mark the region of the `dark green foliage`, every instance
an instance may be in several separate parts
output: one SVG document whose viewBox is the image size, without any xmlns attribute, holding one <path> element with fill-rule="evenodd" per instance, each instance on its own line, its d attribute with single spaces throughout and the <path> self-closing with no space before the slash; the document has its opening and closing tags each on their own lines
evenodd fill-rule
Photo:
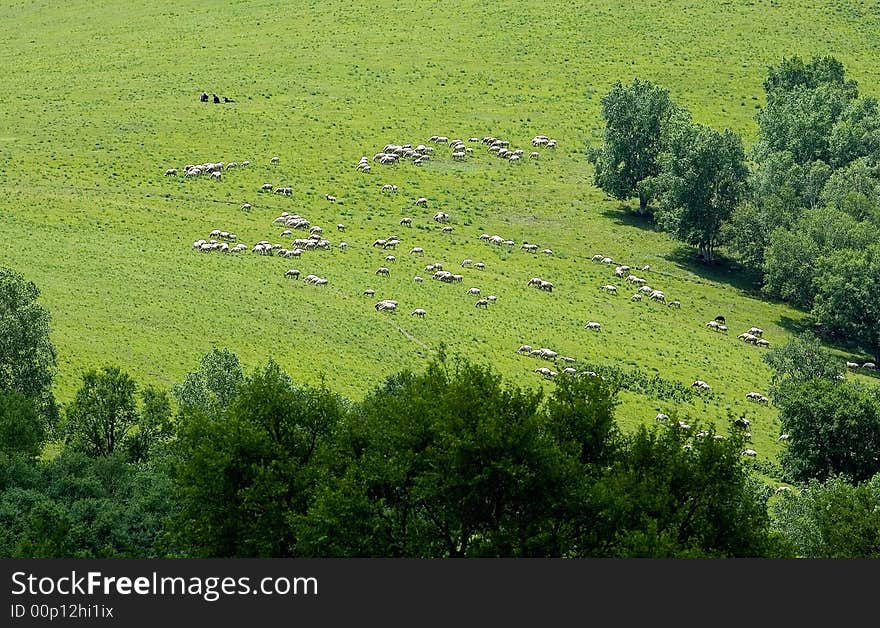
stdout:
<svg viewBox="0 0 880 628">
<path fill-rule="evenodd" d="M 125 448 L 130 461 L 136 463 L 143 462 L 149 459 L 156 450 L 166 444 L 173 434 L 172 413 L 170 399 L 167 392 L 153 387 L 147 387 L 141 393 L 141 408 L 136 430 L 125 440 Z"/>
<path fill-rule="evenodd" d="M 768 67 L 768 76 L 762 84 L 768 99 L 772 100 L 798 89 L 814 89 L 824 84 L 834 85 L 849 93 L 854 94 L 857 86 L 854 81 L 845 79 L 845 70 L 841 62 L 832 56 L 815 57 L 806 63 L 798 55 L 790 58 L 785 58 L 777 65 Z"/>
<path fill-rule="evenodd" d="M 614 459 L 616 443 L 620 436 L 613 414 L 616 403 L 616 386 L 607 383 L 599 377 L 582 377 L 559 378 L 556 388 L 544 405 L 548 427 L 558 444 L 575 457 L 580 464 L 598 467 Z"/>
<path fill-rule="evenodd" d="M 771 509 L 774 524 L 791 548 L 791 554 L 799 557 L 816 558 L 880 558 L 880 473 L 867 482 L 854 486 L 841 477 L 830 478 L 824 484 L 814 480 L 810 482 L 799 492 L 791 492 L 781 496 Z"/>
<path fill-rule="evenodd" d="M 821 250 L 808 232 L 802 230 L 777 228 L 770 235 L 763 256 L 764 283 L 762 290 L 767 296 L 780 299 L 801 307 L 809 307 L 814 297 L 813 281 L 816 270 L 815 264 L 805 264 L 804 260 L 813 260 L 821 256 Z"/>
<path fill-rule="evenodd" d="M 800 483 L 814 478 L 822 481 L 829 477 L 842 474 L 857 482 L 865 480 L 880 471 L 880 399 L 876 391 L 868 390 L 853 382 L 813 379 L 785 383 L 773 397 L 780 412 L 781 430 L 790 436 L 789 444 L 781 457 L 781 464 L 791 478 Z"/>
<path fill-rule="evenodd" d="M 56 367 L 56 349 L 50 338 L 49 317 L 48 311 L 37 302 L 40 293 L 35 284 L 24 279 L 22 275 L 9 268 L 0 267 L 0 393 L 19 393 L 36 402 L 36 409 L 46 431 L 54 430 L 58 417 L 58 411 L 50 389 Z"/>
<path fill-rule="evenodd" d="M 792 210 L 798 208 L 813 208 L 819 203 L 821 192 L 827 180 L 833 171 L 831 167 L 820 159 L 804 164 L 796 163 L 789 151 L 773 151 L 762 155 L 750 176 L 750 184 L 751 200 L 755 203 L 761 205 L 768 202 L 780 203 L 789 208 L 787 220 L 778 221 L 775 226 L 786 226 L 798 216 Z"/>
<path fill-rule="evenodd" d="M 56 351 L 49 337 L 49 314 L 37 301 L 39 294 L 37 286 L 9 268 L 0 267 L 0 392 L 18 392 L 30 398 L 40 398 L 50 388 L 56 363 Z"/>
<path fill-rule="evenodd" d="M 755 148 L 760 161 L 762 156 L 775 151 L 788 152 L 799 165 L 819 160 L 827 164 L 831 163 L 830 138 L 835 124 L 853 100 L 858 96 L 857 82 L 845 79 L 845 72 L 841 63 L 832 57 L 813 58 L 808 64 L 797 57 L 785 59 L 778 65 L 768 68 L 768 78 L 763 82 L 768 104 L 757 115 L 761 138 Z"/>
<path fill-rule="evenodd" d="M 39 454 L 45 438 L 45 428 L 37 412 L 34 401 L 29 399 L 18 393 L 0 393 L 0 452 L 10 455 L 19 454 L 28 459 L 35 459 Z"/>
<path fill-rule="evenodd" d="M 744 151 L 740 137 L 728 130 L 721 132 L 696 124 L 685 123 L 675 125 L 669 135 L 668 146 L 660 158 L 660 173 L 647 184 L 658 193 L 661 201 L 660 209 L 656 213 L 658 224 L 675 238 L 697 248 L 702 259 L 707 262 L 713 261 L 722 226 L 745 193 L 747 176 Z"/>
<path fill-rule="evenodd" d="M 795 199 L 774 196 L 765 199 L 760 203 L 744 202 L 737 205 L 729 218 L 722 226 L 720 240 L 726 242 L 727 249 L 736 254 L 743 266 L 754 271 L 763 271 L 766 262 L 765 255 L 770 242 L 770 235 L 776 229 L 782 227 L 787 228 L 791 225 L 799 211 Z"/>
<path fill-rule="evenodd" d="M 307 511 L 317 482 L 323 472 L 321 455 L 345 410 L 341 400 L 325 388 L 297 388 L 273 361 L 247 378 L 238 388 L 238 394 L 225 409 L 216 407 L 207 414 L 196 405 L 184 405 L 179 420 L 174 479 L 181 511 L 174 527 L 188 554 L 196 556 L 291 556 L 297 554 L 296 519 Z"/>
<path fill-rule="evenodd" d="M 880 113 L 877 106 L 877 99 L 870 97 L 863 97 L 851 101 L 848 106 L 842 113 L 832 129 L 829 140 L 830 162 L 833 167 L 838 168 L 862 158 L 868 158 L 875 163 L 880 155 Z"/>
<path fill-rule="evenodd" d="M 137 422 L 136 402 L 135 398 L 136 384 L 132 378 L 117 367 L 105 367 L 100 371 L 92 370 L 84 374 L 82 386 L 78 391 L 74 400 L 67 409 L 65 430 L 67 443 L 75 449 L 94 457 L 112 455 L 126 438 Z"/>
<path fill-rule="evenodd" d="M 503 389 L 491 371 L 466 363 L 437 363 L 422 375 L 400 373 L 369 397 L 345 438 L 353 462 L 325 485 L 306 519 L 302 536 L 314 555 L 383 556 L 753 556 L 769 554 L 771 546 L 765 503 L 769 493 L 752 482 L 742 460 L 742 438 L 716 439 L 711 429 L 702 434 L 660 426 L 623 438 L 612 420 L 615 387 L 597 377 L 558 378 L 556 388 L 543 404 L 518 390 Z"/>
<path fill-rule="evenodd" d="M 604 143 L 599 149 L 590 151 L 589 156 L 594 166 L 594 184 L 612 197 L 623 200 L 639 196 L 639 213 L 646 211 L 651 195 L 640 183 L 659 173 L 658 156 L 662 149 L 664 128 L 671 118 L 681 112 L 671 100 L 668 91 L 647 81 L 636 78 L 631 85 L 624 86 L 618 81 L 602 99 L 602 115 L 605 122 Z"/>
<path fill-rule="evenodd" d="M 752 206 L 736 211 L 725 231 L 732 249 L 748 267 L 763 270 L 763 289 L 766 294 L 806 308 L 812 307 L 817 288 L 815 284 L 818 272 L 825 264 L 819 258 L 841 251 L 858 250 L 876 239 L 876 224 L 880 223 L 880 208 L 876 199 L 880 188 L 876 170 L 880 149 L 880 116 L 875 98 L 859 98 L 857 82 L 846 79 L 843 65 L 832 57 L 814 58 L 807 63 L 795 56 L 769 68 L 764 86 L 768 102 L 757 116 L 760 138 L 752 151 L 757 162 L 751 181 L 753 187 Z M 802 215 L 798 208 L 810 208 Z"/>
<path fill-rule="evenodd" d="M 586 551 L 585 555 L 639 557 L 762 556 L 770 553 L 769 519 L 765 508 L 769 490 L 753 481 L 742 461 L 743 440 L 735 435 L 724 439 L 715 438 L 714 429 L 703 430 L 697 423 L 685 431 L 675 423 L 649 429 L 642 427 L 627 439 L 614 467 L 593 487 L 591 494 L 598 516 L 594 526 L 598 526 L 604 538 Z"/>
<path fill-rule="evenodd" d="M 72 449 L 94 457 L 109 456 L 121 450 L 134 463 L 146 461 L 170 439 L 174 430 L 171 417 L 172 413 L 170 399 L 166 391 L 147 386 L 140 394 L 140 409 L 137 402 L 137 385 L 129 375 L 116 367 L 105 367 L 100 371 L 92 370 L 83 375 L 83 383 L 74 400 L 67 408 L 65 426 L 65 442 Z"/>
<path fill-rule="evenodd" d="M 542 419 L 537 413 L 540 395 L 502 387 L 499 378 L 486 368 L 459 361 L 452 365 L 435 361 L 424 374 L 400 373 L 366 398 L 346 438 L 352 462 L 342 477 L 328 487 L 309 522 L 313 553 L 324 554 L 329 546 L 346 555 L 429 556 L 514 556 L 557 555 L 563 550 L 555 522 L 566 481 L 566 469 L 557 449 L 541 428 Z M 604 429 L 600 411 L 596 416 L 594 436 L 600 440 Z M 365 520 L 346 521 L 344 514 L 356 510 Z M 565 415 L 567 410 L 560 404 L 558 414 Z M 571 388 L 571 404 L 578 394 Z M 601 443 L 590 441 L 601 452 Z"/>
<path fill-rule="evenodd" d="M 866 159 L 860 158 L 835 171 L 828 179 L 823 188 L 821 198 L 824 203 L 848 214 L 858 221 L 869 220 L 875 222 L 880 222 L 880 215 L 877 208 L 877 199 L 880 187 L 875 168 L 871 166 Z"/>
<path fill-rule="evenodd" d="M 84 557 L 107 558 L 119 557 L 148 558 L 170 556 L 173 552 L 166 530 L 173 508 L 170 498 L 172 491 L 168 476 L 159 465 L 142 466 L 131 465 L 119 454 L 95 459 L 75 452 L 67 452 L 49 462 L 43 463 L 18 476 L 14 485 L 0 493 L 0 557 Z"/>
<path fill-rule="evenodd" d="M 0 556 L 413 556 L 765 556 L 770 550 L 762 495 L 749 483 L 739 439 L 717 440 L 712 429 L 700 434 L 661 426 L 625 438 L 615 425 L 616 385 L 599 377 L 560 377 L 551 396 L 506 387 L 491 369 L 464 361 L 440 359 L 421 374 L 403 372 L 388 379 L 361 403 L 352 406 L 325 388 L 297 388 L 273 361 L 244 380 L 226 409 L 184 405 L 179 416 L 177 439 L 170 441 L 169 402 L 166 394 L 146 388 L 137 412 L 134 384 L 116 369 L 93 372 L 71 412 L 71 426 L 95 426 L 78 417 L 133 416 L 127 437 L 85 438 L 76 437 L 58 458 L 36 463 L 30 441 L 13 433 L 11 451 L 0 450 Z"/>
<path fill-rule="evenodd" d="M 813 89 L 797 87 L 789 92 L 777 94 L 773 99 L 768 99 L 767 105 L 757 116 L 761 138 L 755 149 L 757 153 L 781 151 L 790 153 L 796 163 L 805 164 L 819 160 L 827 164 L 831 162 L 830 137 L 834 126 L 841 114 L 848 106 L 852 97 L 846 90 L 842 90 L 836 85 L 823 84 Z"/>
<path fill-rule="evenodd" d="M 830 336 L 858 343 L 873 356 L 875 362 L 880 363 L 880 243 L 859 251 L 849 250 L 836 252 L 821 260 L 815 281 L 817 292 L 812 314 Z"/>
</svg>

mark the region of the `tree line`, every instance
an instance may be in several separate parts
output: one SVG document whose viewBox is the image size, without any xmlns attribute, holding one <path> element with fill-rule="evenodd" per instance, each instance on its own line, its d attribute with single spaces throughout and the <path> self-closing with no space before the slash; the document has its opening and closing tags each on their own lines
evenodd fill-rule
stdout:
<svg viewBox="0 0 880 628">
<path fill-rule="evenodd" d="M 798 490 L 777 497 L 742 455 L 745 435 L 732 422 L 721 435 L 713 425 L 688 416 L 623 433 L 615 421 L 618 385 L 600 377 L 560 377 L 550 394 L 508 385 L 488 366 L 441 353 L 422 372 L 403 371 L 386 379 L 356 403 L 325 386 L 300 386 L 273 360 L 247 373 L 234 353 L 215 347 L 171 390 L 139 385 L 116 364 L 86 371 L 72 401 L 60 409 L 50 397 L 56 354 L 49 339 L 48 314 L 37 302 L 38 289 L 20 275 L 5 268 L 0 274 L 0 291 L 20 298 L 0 301 L 0 372 L 29 374 L 0 379 L 0 555 L 7 557 L 633 557 L 880 556 L 880 461 L 880 399 L 876 390 L 839 379 L 840 364 L 813 339 L 801 338 L 766 354 L 775 375 L 772 393 L 791 441 L 781 460 L 787 478 Z"/>
<path fill-rule="evenodd" d="M 609 195 L 620 200 L 639 198 L 638 213 L 652 218 L 656 226 L 695 249 L 705 263 L 715 262 L 718 247 L 724 246 L 743 268 L 757 275 L 764 295 L 807 309 L 819 330 L 830 339 L 851 343 L 880 362 L 880 176 L 880 112 L 876 98 L 860 95 L 857 82 L 846 77 L 843 65 L 832 56 L 804 60 L 795 56 L 770 67 L 762 86 L 766 102 L 757 113 L 758 140 L 748 153 L 737 134 L 694 123 L 685 107 L 673 101 L 667 89 L 636 78 L 629 86 L 618 83 L 602 98 L 601 109 L 605 124 L 602 144 L 587 151 L 594 168 L 594 183 Z"/>
</svg>

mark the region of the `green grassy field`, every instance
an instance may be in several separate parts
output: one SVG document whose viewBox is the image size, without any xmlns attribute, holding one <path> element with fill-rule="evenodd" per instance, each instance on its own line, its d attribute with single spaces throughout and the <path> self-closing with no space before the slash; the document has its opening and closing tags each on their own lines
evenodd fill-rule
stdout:
<svg viewBox="0 0 880 628">
<path fill-rule="evenodd" d="M 879 37 L 877 3 L 808 1 L 699 3 L 695 2 L 447 2 L 430 7 L 414 2 L 205 2 L 94 3 L 72 0 L 66 3 L 6 3 L 0 10 L 6 44 L 0 52 L 0 264 L 16 268 L 41 288 L 59 351 L 58 398 L 69 401 L 84 369 L 113 363 L 131 372 L 139 382 L 172 385 L 212 346 L 229 347 L 251 368 L 272 357 L 301 383 L 326 383 L 352 399 L 400 368 L 420 368 L 440 347 L 491 363 L 512 383 L 553 387 L 532 371 L 544 363 L 514 353 L 519 344 L 545 346 L 585 362 L 635 368 L 686 385 L 699 378 L 712 384 L 713 394 L 676 410 L 717 420 L 744 411 L 753 419 L 753 446 L 770 460 L 778 453 L 776 412 L 745 402 L 747 391 L 766 392 L 769 372 L 760 359 L 762 349 L 737 342 L 735 335 L 756 324 L 775 345 L 796 330 L 803 313 L 758 299 L 748 282 L 722 268 L 704 269 L 692 263 L 691 252 L 629 215 L 594 187 L 584 148 L 600 138 L 599 100 L 614 82 L 638 76 L 664 85 L 701 123 L 735 129 L 751 144 L 766 66 L 787 55 L 835 54 L 867 94 L 875 94 L 880 65 L 873 60 Z M 370 174 L 355 172 L 356 162 L 390 143 L 426 143 L 430 136 L 503 138 L 530 153 L 529 139 L 542 133 L 558 139 L 558 147 L 516 166 L 494 158 L 479 143 L 466 163 L 453 162 L 442 145 L 428 165 L 373 166 Z M 334 250 L 305 253 L 301 260 L 195 253 L 190 244 L 215 229 L 230 230 L 249 246 L 261 239 L 291 244 L 271 221 L 284 210 L 323 226 Z M 597 251 L 634 267 L 651 264 L 650 284 L 683 303 L 681 310 L 635 302 L 612 269 L 589 261 Z M 628 426 L 677 409 L 667 400 L 624 392 L 618 416 Z M 248 161 L 250 168 L 226 171 L 222 181 L 163 176 L 164 170 L 204 161 Z M 402 238 L 389 279 L 374 274 L 389 252 L 369 246 L 392 233 Z M 463 285 L 431 281 L 423 267 L 436 261 L 465 276 Z M 365 288 L 401 302 L 397 314 L 376 312 Z M 292 267 L 330 279 L 325 288 L 282 277 Z M 473 285 L 499 299 L 485 312 L 465 290 Z M 499 249 L 478 239 L 482 232 L 514 239 L 517 247 Z M 711 332 L 704 324 L 718 313 L 728 317 L 729 336 Z M 531 255 L 518 249 L 523 240 L 553 249 L 555 256 Z M 453 234 L 443 234 L 431 217 L 438 210 L 450 214 Z M 263 183 L 294 188 L 291 198 L 258 192 Z M 235 99 L 233 104 L 198 103 L 201 90 Z M 553 294 L 525 287 L 534 275 L 554 282 Z M 610 281 L 621 287 L 619 297 L 607 296 L 598 287 Z M 463 258 L 486 263 L 486 271 L 459 268 Z M 599 335 L 582 329 L 587 319 L 603 322 Z M 386 182 L 400 187 L 396 196 L 380 192 Z M 417 306 L 429 312 L 424 320 L 408 315 Z M 402 216 L 414 217 L 411 230 L 397 224 Z M 413 245 L 425 248 L 424 258 L 408 255 Z M 412 205 L 420 195 L 430 199 L 427 209 Z M 345 201 L 331 205 L 325 193 Z"/>
</svg>

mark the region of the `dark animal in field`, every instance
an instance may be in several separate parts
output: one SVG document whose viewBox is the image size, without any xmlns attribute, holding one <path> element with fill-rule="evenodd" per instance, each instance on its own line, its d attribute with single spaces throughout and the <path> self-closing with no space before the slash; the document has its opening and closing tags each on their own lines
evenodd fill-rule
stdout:
<svg viewBox="0 0 880 628">
<path fill-rule="evenodd" d="M 200 102 L 208 102 L 208 96 L 206 92 L 202 92 L 202 93 L 200 96 Z"/>
<path fill-rule="evenodd" d="M 213 94 L 213 103 L 218 104 L 221 102 L 219 97 L 215 94 Z"/>
<path fill-rule="evenodd" d="M 235 101 L 224 96 L 223 98 L 223 102 L 226 103 L 234 103 Z"/>
<path fill-rule="evenodd" d="M 720 315 L 718 316 L 716 316 L 714 320 L 720 324 L 726 324 L 726 320 L 724 316 Z"/>
</svg>

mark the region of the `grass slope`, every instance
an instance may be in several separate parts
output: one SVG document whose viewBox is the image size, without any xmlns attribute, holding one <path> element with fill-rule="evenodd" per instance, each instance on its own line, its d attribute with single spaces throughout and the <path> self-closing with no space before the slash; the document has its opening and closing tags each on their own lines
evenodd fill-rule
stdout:
<svg viewBox="0 0 880 628">
<path fill-rule="evenodd" d="M 532 372 L 539 364 L 514 352 L 521 343 L 546 346 L 592 364 L 616 364 L 687 385 L 697 377 L 711 382 L 714 395 L 682 405 L 678 411 L 716 419 L 745 411 L 752 417 L 755 448 L 771 459 L 778 450 L 775 411 L 746 403 L 745 392 L 765 391 L 769 375 L 758 350 L 735 341 L 736 333 L 758 324 L 773 343 L 784 342 L 803 314 L 756 298 L 735 276 L 693 266 L 687 250 L 630 217 L 593 187 L 583 149 L 600 135 L 599 100 L 613 82 L 638 76 L 662 84 L 703 123 L 735 129 L 751 142 L 765 67 L 785 55 L 835 54 L 869 94 L 880 72 L 872 57 L 880 34 L 873 2 L 726 2 L 717 7 L 697 2 L 448 2 L 430 7 L 414 2 L 205 2 L 93 3 L 7 2 L 0 10 L 6 44 L 0 51 L 0 234 L 0 263 L 18 269 L 41 287 L 59 350 L 58 397 L 69 400 L 84 368 L 119 363 L 140 381 L 172 385 L 213 345 L 229 347 L 251 367 L 272 357 L 301 382 L 320 381 L 354 398 L 401 367 L 419 368 L 440 347 L 491 362 L 511 382 L 552 387 Z M 538 132 L 558 139 L 556 151 L 542 150 L 540 161 L 511 165 L 492 157 L 478 144 L 467 163 L 452 162 L 441 147 L 436 160 L 423 166 L 374 167 L 369 176 L 355 172 L 356 161 L 390 143 L 424 143 L 432 135 L 501 137 L 526 150 Z M 302 260 L 194 253 L 189 245 L 216 228 L 234 231 L 242 242 L 282 241 L 271 221 L 281 210 L 304 215 L 349 249 L 305 254 Z M 657 304 L 629 302 L 629 289 L 608 297 L 597 286 L 613 280 L 612 269 L 588 261 L 597 251 L 635 267 L 651 264 L 650 283 L 684 304 L 680 312 Z M 672 401 L 625 391 L 619 415 L 626 426 L 677 410 Z M 221 182 L 164 177 L 164 169 L 192 163 L 247 160 L 252 167 L 227 172 Z M 493 247 L 477 238 L 484 232 L 553 248 L 553 258 Z M 374 276 L 387 253 L 369 245 L 393 232 L 404 238 L 388 279 Z M 465 284 L 413 283 L 434 260 L 465 276 Z M 282 278 L 290 267 L 330 278 L 326 289 Z M 363 289 L 402 302 L 397 315 L 377 313 Z M 488 311 L 478 310 L 464 291 L 473 285 L 500 298 Z M 705 321 L 725 313 L 732 333 L 725 337 L 705 329 Z M 444 235 L 430 218 L 439 209 L 450 214 L 454 232 Z M 237 100 L 224 106 L 197 102 L 202 89 Z M 555 282 L 552 295 L 524 286 L 532 275 Z M 263 183 L 293 187 L 291 199 L 257 191 Z M 485 272 L 456 268 L 465 257 L 486 263 Z M 600 335 L 582 329 L 590 318 L 604 323 Z M 399 185 L 398 195 L 382 195 L 384 182 Z M 424 321 L 408 315 L 417 306 L 429 311 Z M 419 195 L 431 200 L 426 210 L 412 206 Z M 407 254 L 412 245 L 426 249 L 423 259 Z M 398 226 L 402 216 L 414 217 L 412 230 Z M 345 204 L 329 204 L 323 195 L 336 194 Z M 349 226 L 344 236 L 332 228 L 338 221 Z"/>
</svg>

